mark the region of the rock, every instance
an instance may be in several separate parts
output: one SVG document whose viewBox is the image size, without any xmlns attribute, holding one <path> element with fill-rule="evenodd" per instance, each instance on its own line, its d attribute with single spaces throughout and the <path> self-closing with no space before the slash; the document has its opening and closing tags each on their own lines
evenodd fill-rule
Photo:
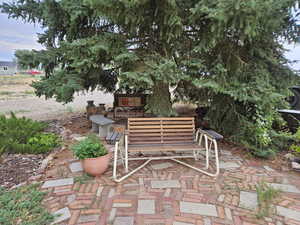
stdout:
<svg viewBox="0 0 300 225">
<path fill-rule="evenodd" d="M 291 161 L 292 161 L 296 158 L 295 157 L 292 153 L 288 153 L 284 155 L 285 158 Z"/>
<path fill-rule="evenodd" d="M 49 155 L 43 160 L 39 169 L 39 172 L 43 172 L 46 167 L 47 167 L 49 162 L 52 160 L 53 160 L 54 156 L 51 154 Z"/>
<path fill-rule="evenodd" d="M 300 170 L 300 163 L 294 162 L 292 162 L 292 168 L 298 170 Z"/>
<path fill-rule="evenodd" d="M 43 175 L 34 175 L 36 176 L 32 176 L 27 179 L 30 181 L 35 181 L 43 177 L 41 176 Z"/>
</svg>

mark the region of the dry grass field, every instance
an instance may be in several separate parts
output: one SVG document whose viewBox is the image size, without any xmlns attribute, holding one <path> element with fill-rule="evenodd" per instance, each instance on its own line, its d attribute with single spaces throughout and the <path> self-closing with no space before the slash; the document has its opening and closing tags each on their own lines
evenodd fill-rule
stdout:
<svg viewBox="0 0 300 225">
<path fill-rule="evenodd" d="M 0 75 L 0 114 L 4 114 L 7 115 L 13 112 L 19 116 L 25 116 L 33 119 L 42 120 L 58 119 L 70 113 L 84 110 L 86 106 L 86 100 L 94 100 L 96 104 L 100 103 L 104 103 L 108 105 L 112 105 L 113 99 L 112 95 L 97 91 L 86 93 L 82 93 L 76 94 L 73 103 L 64 104 L 56 102 L 55 99 L 47 99 L 47 101 L 44 97 L 38 98 L 34 93 L 34 89 L 29 85 L 34 81 L 39 80 L 41 76 L 22 75 L 18 75 L 8 76 Z"/>
</svg>

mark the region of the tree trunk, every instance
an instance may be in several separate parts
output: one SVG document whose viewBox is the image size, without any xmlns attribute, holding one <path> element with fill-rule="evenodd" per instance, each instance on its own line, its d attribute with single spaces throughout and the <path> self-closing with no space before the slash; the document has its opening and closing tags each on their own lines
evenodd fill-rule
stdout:
<svg viewBox="0 0 300 225">
<path fill-rule="evenodd" d="M 157 116 L 170 116 L 175 114 L 172 108 L 171 97 L 168 84 L 161 81 L 157 82 L 156 82 L 152 89 L 152 95 L 148 97 L 147 106 L 147 112 L 148 112 Z"/>
</svg>

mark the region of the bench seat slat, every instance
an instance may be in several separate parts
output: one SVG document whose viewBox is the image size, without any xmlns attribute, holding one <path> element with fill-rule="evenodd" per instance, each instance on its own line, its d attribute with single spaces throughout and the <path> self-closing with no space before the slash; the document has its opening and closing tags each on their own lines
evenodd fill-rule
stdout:
<svg viewBox="0 0 300 225">
<path fill-rule="evenodd" d="M 182 128 L 192 128 L 195 126 L 191 124 L 192 125 L 177 125 L 173 124 L 175 125 L 161 125 L 163 126 L 159 125 L 149 126 L 150 125 L 145 126 L 137 125 L 139 126 L 134 126 L 130 125 L 130 130 L 141 129 L 151 129 L 155 128 L 165 130 L 165 129 Z"/>
<path fill-rule="evenodd" d="M 150 129 L 146 130 L 148 129 L 144 130 L 146 129 L 138 130 L 139 129 L 135 130 L 129 130 L 129 133 L 143 133 L 147 132 L 151 133 L 156 132 L 161 132 L 161 130 L 159 129 Z M 165 129 L 163 130 L 164 134 L 166 132 L 192 132 L 195 130 L 193 129 Z"/>
<path fill-rule="evenodd" d="M 155 121 L 159 120 L 158 121 L 162 120 L 166 121 L 170 120 L 169 121 L 173 120 L 177 121 L 175 120 L 181 121 L 186 120 L 190 121 L 190 120 L 195 118 L 190 117 L 158 117 L 156 118 L 128 118 L 128 122 L 135 121 Z"/>
<path fill-rule="evenodd" d="M 166 144 L 162 145 L 163 144 L 156 144 L 158 145 L 153 144 L 152 146 L 146 145 L 130 145 L 128 149 L 129 152 L 142 152 L 161 151 L 186 151 L 199 150 L 201 147 L 199 145 L 191 143 L 183 143 L 179 145 L 170 144 Z"/>
</svg>

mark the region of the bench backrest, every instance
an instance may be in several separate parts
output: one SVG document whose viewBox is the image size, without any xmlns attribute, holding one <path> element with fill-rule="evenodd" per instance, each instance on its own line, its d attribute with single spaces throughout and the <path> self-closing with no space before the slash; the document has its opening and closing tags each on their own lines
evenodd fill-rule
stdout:
<svg viewBox="0 0 300 225">
<path fill-rule="evenodd" d="M 156 117 L 154 118 L 128 118 L 128 144 L 180 144 L 191 143 L 194 141 L 195 133 L 195 125 L 193 117 Z"/>
</svg>

